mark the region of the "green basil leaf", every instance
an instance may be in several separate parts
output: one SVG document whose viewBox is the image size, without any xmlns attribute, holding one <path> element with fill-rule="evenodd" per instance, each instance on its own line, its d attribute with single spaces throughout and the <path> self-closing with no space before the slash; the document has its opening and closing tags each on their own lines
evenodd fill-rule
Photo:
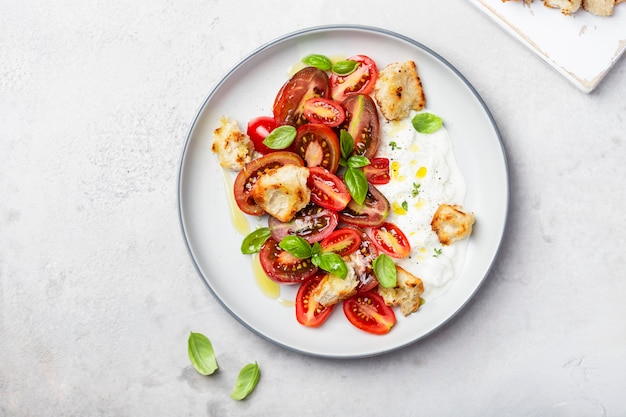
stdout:
<svg viewBox="0 0 626 417">
<path fill-rule="evenodd" d="M 312 54 L 305 57 L 301 60 L 303 63 L 317 68 L 324 71 L 328 71 L 331 70 L 332 66 L 330 59 L 323 55 L 317 54 Z"/>
<path fill-rule="evenodd" d="M 312 245 L 311 250 L 312 256 L 314 257 L 323 253 L 323 250 L 319 242 L 316 242 Z"/>
<path fill-rule="evenodd" d="M 336 74 L 341 76 L 345 76 L 350 74 L 356 70 L 360 66 L 359 62 L 351 60 L 341 60 L 332 65 L 332 71 Z"/>
<path fill-rule="evenodd" d="M 312 257 L 312 251 L 311 246 L 306 240 L 299 236 L 295 235 L 287 235 L 279 242 L 279 246 L 283 249 L 299 259 L 304 259 Z"/>
<path fill-rule="evenodd" d="M 216 359 L 212 345 L 208 338 L 202 334 L 191 332 L 188 341 L 188 355 L 194 368 L 202 375 L 210 375 L 215 372 L 218 368 Z"/>
<path fill-rule="evenodd" d="M 373 261 L 373 266 L 374 272 L 381 286 L 385 288 L 394 288 L 397 284 L 397 273 L 394 261 L 391 258 L 391 257 L 385 254 L 381 254 Z"/>
<path fill-rule="evenodd" d="M 324 270 L 344 280 L 347 275 L 348 270 L 346 265 L 343 259 L 337 254 L 333 252 L 327 252 L 313 257 L 312 261 L 315 265 Z"/>
<path fill-rule="evenodd" d="M 415 130 L 421 133 L 425 133 L 427 134 L 435 132 L 441 128 L 443 121 L 440 117 L 431 113 L 426 112 L 424 113 L 419 113 L 414 116 L 412 120 L 412 124 Z"/>
<path fill-rule="evenodd" d="M 263 144 L 272 149 L 284 149 L 290 146 L 294 140 L 296 136 L 296 128 L 292 126 L 288 125 L 284 125 L 276 128 L 263 140 Z"/>
<path fill-rule="evenodd" d="M 351 168 L 360 168 L 366 166 L 370 164 L 370 160 L 366 157 L 361 155 L 355 155 L 350 157 L 347 161 L 347 166 Z"/>
<path fill-rule="evenodd" d="M 345 172 L 344 177 L 344 182 L 353 199 L 354 199 L 357 204 L 362 205 L 364 201 L 367 194 L 368 188 L 368 182 L 364 173 L 360 169 L 352 168 L 348 167 Z"/>
<path fill-rule="evenodd" d="M 261 247 L 265 242 L 271 235 L 271 231 L 268 227 L 264 227 L 256 230 L 247 235 L 242 242 L 241 246 L 241 250 L 242 254 L 251 254 L 259 252 Z"/>
<path fill-rule="evenodd" d="M 341 155 L 345 160 L 349 159 L 349 158 L 353 151 L 354 147 L 354 140 L 351 135 L 348 131 L 342 129 L 340 132 L 340 138 L 339 136 L 340 141 Z"/>
<path fill-rule="evenodd" d="M 231 394 L 231 398 L 238 400 L 242 400 L 248 396 L 255 388 L 260 377 L 260 372 L 257 362 L 245 365 L 241 370 L 236 381 L 234 388 Z"/>
</svg>

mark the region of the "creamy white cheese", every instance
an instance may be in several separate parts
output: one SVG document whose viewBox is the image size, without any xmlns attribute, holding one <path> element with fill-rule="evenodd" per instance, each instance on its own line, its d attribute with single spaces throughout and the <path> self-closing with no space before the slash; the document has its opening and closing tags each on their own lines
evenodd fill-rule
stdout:
<svg viewBox="0 0 626 417">
<path fill-rule="evenodd" d="M 463 264 L 468 239 L 461 240 L 449 246 L 442 246 L 430 226 L 432 218 L 439 205 L 443 203 L 462 205 L 466 194 L 466 183 L 457 165 L 450 137 L 444 126 L 432 134 L 423 134 L 416 131 L 411 124 L 413 112 L 409 118 L 393 122 L 381 121 L 381 139 L 377 156 L 390 158 L 390 183 L 376 186 L 388 199 L 392 208 L 387 220 L 396 225 L 405 233 L 411 245 L 411 252 L 409 256 L 397 261 L 399 265 L 423 280 L 425 289 L 423 297 L 428 301 L 440 296 L 451 284 Z"/>
</svg>

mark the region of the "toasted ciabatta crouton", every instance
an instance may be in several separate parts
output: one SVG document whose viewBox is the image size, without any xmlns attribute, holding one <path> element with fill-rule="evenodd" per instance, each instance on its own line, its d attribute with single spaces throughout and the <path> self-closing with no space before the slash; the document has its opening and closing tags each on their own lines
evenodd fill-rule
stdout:
<svg viewBox="0 0 626 417">
<path fill-rule="evenodd" d="M 466 213 L 462 211 L 460 207 L 455 205 L 441 204 L 436 211 L 431 222 L 431 228 L 437 235 L 440 242 L 444 245 L 449 245 L 455 241 L 463 239 L 471 234 L 475 219 L 473 213 Z"/>
<path fill-rule="evenodd" d="M 221 125 L 214 130 L 214 141 L 212 145 L 212 151 L 218 154 L 220 165 L 226 168 L 237 171 L 242 169 L 246 163 L 251 161 L 255 146 L 247 134 L 241 131 L 236 121 L 227 117 L 223 116 L 220 120 Z"/>
<path fill-rule="evenodd" d="M 425 105 L 425 97 L 421 82 L 414 61 L 406 61 L 401 63 L 397 62 L 389 64 L 379 72 L 378 78 L 374 88 L 374 96 L 384 117 L 388 120 L 399 120 L 408 117 L 411 109 L 418 111 L 423 109 Z"/>
<path fill-rule="evenodd" d="M 595 15 L 602 16 L 611 16 L 613 13 L 614 7 L 617 1 L 613 0 L 582 0 L 582 5 L 583 9 Z"/>
<path fill-rule="evenodd" d="M 289 164 L 271 170 L 258 178 L 251 191 L 251 195 L 256 203 L 270 215 L 283 222 L 287 222 L 291 221 L 297 212 L 310 203 L 310 190 L 307 185 L 307 179 L 309 175 L 308 168 Z"/>
<path fill-rule="evenodd" d="M 583 0 L 544 0 L 544 5 L 551 8 L 556 8 L 561 10 L 564 15 L 571 15 L 578 10 L 581 6 Z"/>
<path fill-rule="evenodd" d="M 396 271 L 397 283 L 395 288 L 385 288 L 381 286 L 378 287 L 378 292 L 383 298 L 385 302 L 388 306 L 399 306 L 403 315 L 406 316 L 418 310 L 422 303 L 421 296 L 425 290 L 421 279 L 413 275 L 401 267 L 396 264 Z"/>
<path fill-rule="evenodd" d="M 317 302 L 326 307 L 340 302 L 352 296 L 356 293 L 359 281 L 352 266 L 347 261 L 346 264 L 348 271 L 347 276 L 343 279 L 331 274 L 326 274 L 311 294 Z"/>
</svg>

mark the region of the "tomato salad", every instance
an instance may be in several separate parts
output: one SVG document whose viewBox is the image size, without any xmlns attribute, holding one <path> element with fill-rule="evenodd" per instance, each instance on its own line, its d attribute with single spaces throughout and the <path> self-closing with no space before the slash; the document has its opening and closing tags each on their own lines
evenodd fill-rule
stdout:
<svg viewBox="0 0 626 417">
<path fill-rule="evenodd" d="M 267 276 L 278 283 L 300 285 L 295 302 L 296 320 L 304 326 L 315 327 L 322 325 L 337 304 L 323 306 L 312 294 L 327 274 L 342 278 L 349 272 L 345 262 L 358 260 L 360 267 L 354 269 L 358 283 L 355 294 L 342 301 L 343 311 L 349 322 L 360 329 L 373 334 L 385 334 L 395 325 L 396 319 L 393 308 L 387 305 L 376 289 L 377 285 L 392 289 L 396 284 L 396 271 L 393 259 L 403 258 L 410 253 L 410 244 L 401 229 L 386 220 L 391 208 L 388 200 L 375 186 L 390 182 L 389 159 L 376 157 L 381 132 L 377 105 L 371 95 L 378 76 L 376 62 L 364 55 L 357 55 L 333 64 L 323 55 L 311 55 L 302 60 L 308 65 L 294 74 L 279 90 L 275 98 L 271 116 L 260 116 L 248 122 L 247 133 L 260 157 L 249 162 L 238 174 L 234 183 L 235 200 L 239 208 L 248 215 L 259 216 L 266 214 L 250 194 L 259 178 L 277 167 L 292 165 L 308 168 L 307 185 L 310 191 L 310 202 L 286 223 L 268 215 L 268 225 L 254 231 L 244 239 L 241 249 L 244 254 L 259 253 L 260 264 Z"/>
</svg>

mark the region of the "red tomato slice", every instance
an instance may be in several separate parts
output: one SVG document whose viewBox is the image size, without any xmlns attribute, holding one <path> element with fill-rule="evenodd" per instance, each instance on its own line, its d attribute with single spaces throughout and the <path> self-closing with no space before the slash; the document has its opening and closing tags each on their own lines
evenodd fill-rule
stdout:
<svg viewBox="0 0 626 417">
<path fill-rule="evenodd" d="M 395 225 L 386 221 L 382 225 L 369 229 L 368 234 L 378 249 L 382 252 L 394 258 L 404 258 L 410 253 L 411 249 L 410 244 L 404 233 Z"/>
<path fill-rule="evenodd" d="M 384 195 L 373 185 L 369 183 L 368 191 L 362 205 L 357 204 L 354 200 L 350 201 L 344 210 L 339 213 L 339 220 L 345 223 L 365 227 L 371 227 L 380 225 L 384 222 L 390 210 L 390 204 Z"/>
<path fill-rule="evenodd" d="M 354 94 L 349 96 L 341 103 L 346 113 L 346 120 L 342 126 L 352 137 L 354 141 L 354 154 L 362 155 L 368 158 L 373 158 L 377 152 L 380 140 L 380 125 L 377 106 L 374 101 L 370 96 L 361 94 Z"/>
<path fill-rule="evenodd" d="M 361 241 L 356 251 L 346 256 L 346 261 L 351 263 L 354 269 L 356 275 L 359 280 L 359 283 L 357 287 L 357 292 L 363 292 L 371 290 L 377 286 L 378 282 L 373 269 L 373 263 L 379 253 L 377 248 L 366 233 L 358 227 L 347 225 L 343 227 L 355 230 L 358 234 L 361 240 Z"/>
<path fill-rule="evenodd" d="M 269 278 L 279 283 L 286 284 L 302 282 L 311 277 L 320 270 L 311 263 L 309 259 L 300 259 L 292 255 L 278 246 L 278 242 L 271 237 L 265 241 L 259 252 L 260 264 Z"/>
<path fill-rule="evenodd" d="M 297 129 L 297 134 L 294 143 L 294 151 L 303 158 L 308 168 L 319 166 L 323 167 L 333 173 L 336 172 L 339 165 L 340 153 L 340 149 L 339 140 L 335 131 L 326 125 L 309 123 L 301 126 Z"/>
<path fill-rule="evenodd" d="M 320 123 L 330 127 L 335 127 L 340 125 L 345 119 L 345 112 L 339 103 L 329 99 L 323 98 L 311 98 L 305 102 L 303 110 L 304 115 L 309 122 L 314 123 Z"/>
<path fill-rule="evenodd" d="M 347 188 L 341 179 L 323 167 L 311 167 L 309 170 L 309 176 L 307 182 L 308 187 L 311 191 L 311 200 L 315 203 L 322 207 L 337 211 L 342 210 L 346 207 L 352 198 Z"/>
<path fill-rule="evenodd" d="M 343 302 L 343 310 L 345 315 L 352 325 L 360 329 L 373 334 L 382 335 L 388 333 L 395 324 L 396 320 L 395 314 L 392 308 L 386 305 L 382 297 L 377 293 L 373 291 L 363 292 L 348 299 Z"/>
<path fill-rule="evenodd" d="M 352 228 L 338 228 L 320 242 L 320 244 L 324 252 L 333 252 L 343 257 L 354 253 L 359 247 L 361 243 L 361 236 L 359 232 Z"/>
<path fill-rule="evenodd" d="M 314 67 L 305 67 L 292 76 L 280 89 L 274 101 L 273 108 L 273 115 L 278 125 L 286 125 L 299 126 L 306 122 L 303 112 L 304 104 L 308 99 L 316 97 L 330 97 L 330 84 L 328 76 L 325 72 Z"/>
<path fill-rule="evenodd" d="M 297 292 L 295 302 L 296 319 L 301 324 L 308 327 L 318 327 L 326 321 L 333 309 L 334 305 L 326 307 L 318 303 L 311 295 L 325 274 L 317 274 L 316 276 L 303 282 L 300 286 Z"/>
<path fill-rule="evenodd" d="M 239 208 L 245 213 L 251 215 L 260 215 L 264 214 L 264 210 L 255 203 L 251 195 L 251 191 L 257 180 L 266 171 L 288 164 L 292 164 L 304 167 L 304 163 L 300 157 L 294 153 L 285 151 L 279 151 L 270 153 L 252 161 L 245 166 L 238 174 L 234 182 L 234 194 L 235 200 Z"/>
<path fill-rule="evenodd" d="M 388 158 L 379 157 L 370 159 L 370 164 L 363 167 L 363 171 L 366 176 L 367 180 L 372 184 L 387 184 L 390 180 L 390 174 L 389 172 L 390 162 Z"/>
<path fill-rule="evenodd" d="M 284 223 L 275 218 L 270 216 L 268 220 L 268 226 L 271 231 L 271 235 L 275 240 L 280 242 L 286 235 L 297 235 L 312 243 L 320 241 L 328 236 L 336 227 L 338 223 L 338 216 L 335 211 L 323 208 L 313 204 L 309 204 L 297 213 L 293 219 L 289 223 Z"/>
<path fill-rule="evenodd" d="M 277 126 L 276 122 L 273 117 L 267 116 L 260 116 L 249 121 L 247 127 L 247 134 L 251 139 L 257 152 L 264 154 L 276 151 L 263 144 L 263 141 Z"/>
<path fill-rule="evenodd" d="M 343 76 L 332 73 L 330 79 L 331 91 L 333 99 L 340 102 L 344 100 L 348 95 L 357 93 L 368 94 L 372 91 L 378 77 L 378 71 L 375 62 L 365 55 L 358 55 L 348 58 L 348 60 L 359 62 L 358 68 L 353 72 L 347 75 Z"/>
</svg>

